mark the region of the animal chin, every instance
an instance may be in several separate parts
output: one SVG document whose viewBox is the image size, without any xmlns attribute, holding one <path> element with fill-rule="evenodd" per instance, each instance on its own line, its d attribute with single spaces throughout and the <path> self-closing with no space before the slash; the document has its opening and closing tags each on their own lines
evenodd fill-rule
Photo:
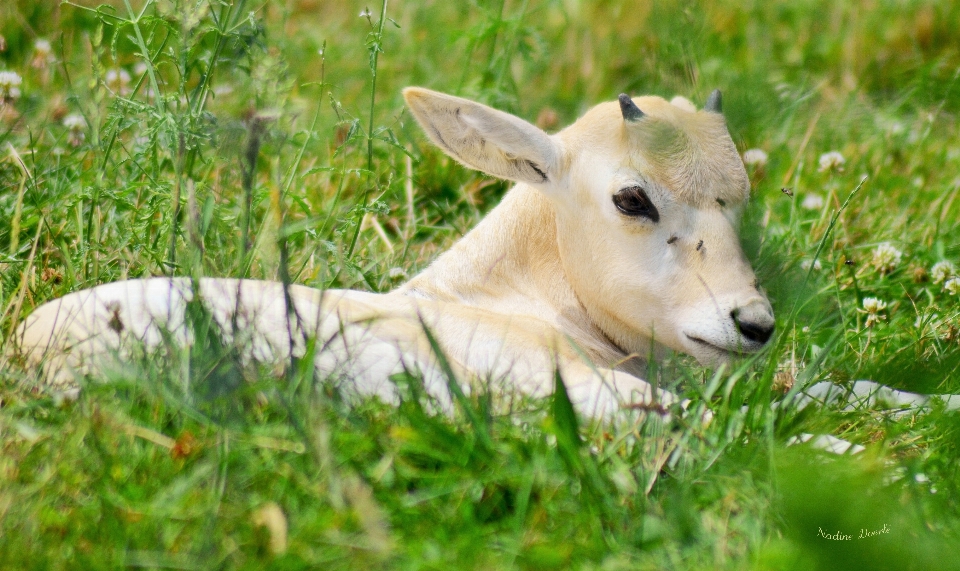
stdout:
<svg viewBox="0 0 960 571">
<path fill-rule="evenodd" d="M 728 361 L 732 358 L 742 356 L 754 352 L 748 347 L 740 345 L 734 348 L 729 348 L 717 345 L 695 336 L 685 333 L 684 335 L 690 340 L 694 342 L 695 346 L 709 351 L 710 358 L 705 361 Z M 704 361 L 704 360 L 698 356 L 698 360 Z"/>
</svg>

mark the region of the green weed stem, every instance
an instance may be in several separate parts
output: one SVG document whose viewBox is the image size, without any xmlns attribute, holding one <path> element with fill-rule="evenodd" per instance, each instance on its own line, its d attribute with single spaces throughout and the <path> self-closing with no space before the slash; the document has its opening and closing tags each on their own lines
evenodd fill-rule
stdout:
<svg viewBox="0 0 960 571">
<path fill-rule="evenodd" d="M 366 163 L 368 183 L 363 192 L 360 207 L 357 211 L 356 218 L 356 227 L 348 249 L 347 258 L 352 258 L 360 232 L 362 219 L 365 213 L 368 203 L 371 185 L 377 185 L 373 170 L 373 148 L 377 74 L 379 55 L 382 51 L 382 44 L 383 30 L 386 19 L 387 0 L 382 0 L 380 16 L 377 26 L 377 30 L 369 42 L 371 78 L 371 91 L 367 131 L 366 136 Z"/>
</svg>

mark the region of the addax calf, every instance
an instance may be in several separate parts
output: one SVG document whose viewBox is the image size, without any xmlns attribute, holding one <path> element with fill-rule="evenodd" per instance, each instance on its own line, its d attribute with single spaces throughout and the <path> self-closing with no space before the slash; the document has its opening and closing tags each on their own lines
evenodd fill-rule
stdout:
<svg viewBox="0 0 960 571">
<path fill-rule="evenodd" d="M 503 381 L 532 396 L 550 393 L 558 366 L 575 406 L 584 414 L 603 417 L 623 406 L 670 404 L 673 396 L 655 392 L 642 378 L 642 358 L 668 348 L 692 354 L 703 363 L 714 364 L 762 348 L 774 331 L 773 313 L 742 251 L 737 234 L 738 219 L 750 192 L 747 174 L 726 128 L 719 91 L 712 93 L 704 110 L 696 111 L 687 100 L 620 96 L 619 101 L 600 104 L 559 134 L 551 135 L 516 117 L 472 101 L 419 88 L 405 89 L 406 102 L 430 139 L 463 165 L 518 183 L 486 218 L 424 271 L 388 295 L 291 287 L 288 303 L 280 284 L 249 280 L 156 278 L 113 283 L 74 293 L 38 308 L 20 327 L 17 343 L 31 360 L 44 362 L 46 378 L 56 383 L 73 383 L 77 373 L 102 368 L 122 357 L 127 343 L 137 340 L 153 347 L 169 334 L 185 345 L 193 340 L 184 319 L 188 300 L 199 299 L 230 342 L 242 343 L 247 358 L 270 362 L 305 353 L 306 338 L 317 338 L 316 368 L 321 376 L 339 378 L 348 390 L 396 399 L 390 375 L 407 369 L 423 372 L 428 390 L 443 401 L 446 390 L 427 328 L 461 379 Z"/>
</svg>

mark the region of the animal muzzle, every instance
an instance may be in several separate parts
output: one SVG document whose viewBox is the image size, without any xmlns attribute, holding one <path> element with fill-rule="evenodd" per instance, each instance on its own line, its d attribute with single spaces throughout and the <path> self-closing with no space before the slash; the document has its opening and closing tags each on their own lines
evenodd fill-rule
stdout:
<svg viewBox="0 0 960 571">
<path fill-rule="evenodd" d="M 748 342 L 750 346 L 754 346 L 758 349 L 767 343 L 772 336 L 775 326 L 774 316 L 768 302 L 758 299 L 741 307 L 737 307 L 730 312 L 730 316 L 737 330 L 744 340 Z"/>
<path fill-rule="evenodd" d="M 712 299 L 704 302 L 686 312 L 682 332 L 681 349 L 695 356 L 702 364 L 713 365 L 726 361 L 732 357 L 758 351 L 764 347 L 773 336 L 775 325 L 773 313 L 768 301 L 760 295 L 753 295 L 744 304 L 728 298 L 726 302 Z"/>
</svg>

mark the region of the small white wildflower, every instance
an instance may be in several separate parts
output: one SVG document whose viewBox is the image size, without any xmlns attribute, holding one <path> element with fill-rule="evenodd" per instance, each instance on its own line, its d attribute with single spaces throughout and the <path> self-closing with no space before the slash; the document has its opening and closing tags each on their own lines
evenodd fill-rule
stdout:
<svg viewBox="0 0 960 571">
<path fill-rule="evenodd" d="M 368 7 L 362 10 L 359 15 L 360 18 L 368 18 L 372 17 L 372 13 Z"/>
<path fill-rule="evenodd" d="M 818 194 L 812 193 L 808 193 L 805 197 L 801 204 L 801 207 L 807 210 L 819 210 L 823 208 L 824 204 L 824 200 L 822 196 Z"/>
<path fill-rule="evenodd" d="M 42 38 L 38 38 L 34 44 L 34 49 L 37 54 L 46 57 L 52 55 L 52 47 L 49 41 Z"/>
<path fill-rule="evenodd" d="M 882 274 L 888 273 L 896 268 L 900 264 L 903 253 L 897 249 L 888 242 L 885 242 L 878 245 L 873 254 L 872 265 Z"/>
<path fill-rule="evenodd" d="M 68 142 L 75 147 L 79 146 L 83 141 L 85 137 L 83 131 L 87 125 L 85 120 L 80 114 L 70 114 L 63 118 L 63 124 L 68 130 Z"/>
<path fill-rule="evenodd" d="M 134 75 L 140 76 L 144 74 L 148 71 L 148 67 L 146 63 L 142 61 L 138 61 L 134 67 Z"/>
<path fill-rule="evenodd" d="M 105 76 L 105 83 L 110 90 L 121 95 L 125 95 L 129 93 L 129 84 L 131 80 L 130 74 L 122 68 L 118 70 L 108 70 Z"/>
<path fill-rule="evenodd" d="M 75 130 L 81 130 L 86 127 L 86 122 L 82 115 L 76 114 L 71 114 L 64 117 L 63 122 L 63 126 L 72 131 Z"/>
<path fill-rule="evenodd" d="M 956 269 L 954 265 L 947 261 L 940 261 L 931 268 L 931 276 L 934 283 L 937 284 L 944 282 L 951 277 L 956 276 Z"/>
<path fill-rule="evenodd" d="M 404 280 L 408 277 L 406 271 L 398 267 L 394 267 L 389 270 L 388 274 L 389 280 L 396 281 Z"/>
<path fill-rule="evenodd" d="M 837 151 L 831 151 L 821 155 L 819 158 L 819 172 L 833 171 L 842 172 L 846 161 L 842 154 Z"/>
<path fill-rule="evenodd" d="M 53 63 L 55 60 L 52 53 L 52 47 L 49 41 L 41 38 L 36 40 L 34 44 L 34 53 L 29 66 L 39 70 L 45 70 L 49 64 Z"/>
<path fill-rule="evenodd" d="M 20 91 L 19 87 L 22 83 L 22 79 L 20 75 L 12 71 L 0 71 L 0 103 L 10 100 L 14 100 L 20 96 Z"/>
<path fill-rule="evenodd" d="M 886 309 L 887 305 L 884 301 L 874 297 L 867 297 L 863 299 L 863 308 L 866 313 L 871 314 L 875 314 Z"/>
<path fill-rule="evenodd" d="M 863 312 L 867 314 L 867 318 L 865 324 L 866 327 L 871 327 L 886 317 L 880 314 L 887 306 L 886 302 L 874 297 L 868 297 L 863 299 Z"/>
<path fill-rule="evenodd" d="M 744 152 L 743 159 L 744 164 L 748 166 L 754 166 L 761 168 L 767 164 L 768 160 L 768 156 L 766 152 L 760 149 L 753 148 Z"/>
<path fill-rule="evenodd" d="M 803 260 L 801 263 L 801 268 L 804 270 L 808 270 L 812 267 L 815 271 L 819 271 L 822 269 L 822 265 L 819 259 L 816 259 L 811 264 L 811 260 Z"/>
<path fill-rule="evenodd" d="M 953 295 L 960 295 L 960 278 L 954 277 L 947 280 L 944 285 L 944 290 Z"/>
</svg>

